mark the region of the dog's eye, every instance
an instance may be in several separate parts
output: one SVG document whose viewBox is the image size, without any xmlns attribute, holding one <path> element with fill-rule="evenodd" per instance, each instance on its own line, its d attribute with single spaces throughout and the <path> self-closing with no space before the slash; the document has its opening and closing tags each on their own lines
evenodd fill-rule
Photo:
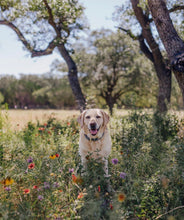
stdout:
<svg viewBox="0 0 184 220">
<path fill-rule="evenodd" d="M 86 116 L 86 119 L 90 119 L 90 116 Z"/>
<path fill-rule="evenodd" d="M 97 119 L 101 118 L 101 116 L 96 116 Z"/>
</svg>

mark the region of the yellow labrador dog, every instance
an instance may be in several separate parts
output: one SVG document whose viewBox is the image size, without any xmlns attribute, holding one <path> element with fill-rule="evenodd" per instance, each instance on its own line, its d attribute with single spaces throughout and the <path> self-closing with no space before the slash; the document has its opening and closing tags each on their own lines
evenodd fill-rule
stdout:
<svg viewBox="0 0 184 220">
<path fill-rule="evenodd" d="M 78 121 L 79 122 L 81 127 L 79 143 L 79 152 L 80 154 L 83 167 L 85 170 L 87 167 L 87 161 L 89 156 L 93 158 L 94 159 L 101 160 L 104 164 L 104 170 L 106 175 L 108 176 L 108 157 L 111 151 L 111 139 L 108 128 L 107 129 L 107 124 L 109 121 L 109 115 L 105 112 L 103 110 L 97 109 L 88 109 L 90 110 L 86 110 L 79 116 Z"/>
</svg>

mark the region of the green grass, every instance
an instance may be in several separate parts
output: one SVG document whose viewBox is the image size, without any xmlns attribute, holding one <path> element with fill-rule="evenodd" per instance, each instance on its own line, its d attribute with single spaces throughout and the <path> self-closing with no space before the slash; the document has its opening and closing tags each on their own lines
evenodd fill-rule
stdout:
<svg viewBox="0 0 184 220">
<path fill-rule="evenodd" d="M 101 165 L 98 161 L 89 161 L 87 174 L 81 177 L 81 171 L 80 158 L 78 154 L 79 127 L 75 117 L 68 120 L 59 121 L 53 117 L 49 118 L 46 123 L 40 123 L 39 120 L 34 124 L 30 121 L 25 128 L 21 130 L 9 130 L 7 123 L 8 118 L 1 114 L 0 127 L 0 205 L 0 219 L 84 219 L 88 220 L 97 219 L 181 219 L 184 214 L 184 161 L 183 156 L 184 150 L 183 129 L 184 121 L 174 116 L 168 115 L 150 114 L 138 112 L 133 112 L 126 116 L 117 116 L 112 118 L 109 126 L 110 128 L 113 145 L 112 151 L 109 161 L 109 171 L 110 175 L 109 179 L 104 177 Z M 108 181 L 112 190 L 108 192 Z M 117 164 L 115 164 L 113 159 L 117 159 Z"/>
</svg>

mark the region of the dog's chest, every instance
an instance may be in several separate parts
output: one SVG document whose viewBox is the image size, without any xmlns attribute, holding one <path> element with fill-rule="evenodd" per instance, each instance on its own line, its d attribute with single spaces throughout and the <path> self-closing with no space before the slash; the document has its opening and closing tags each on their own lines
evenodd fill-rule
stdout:
<svg viewBox="0 0 184 220">
<path fill-rule="evenodd" d="M 92 152 L 98 152 L 102 151 L 103 147 L 103 143 L 99 140 L 100 141 L 88 141 L 88 143 L 87 143 L 89 146 L 89 150 Z"/>
</svg>

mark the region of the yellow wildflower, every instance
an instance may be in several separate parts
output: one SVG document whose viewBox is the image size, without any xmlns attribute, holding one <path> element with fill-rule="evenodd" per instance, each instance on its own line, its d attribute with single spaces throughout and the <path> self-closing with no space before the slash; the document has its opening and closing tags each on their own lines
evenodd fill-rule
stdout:
<svg viewBox="0 0 184 220">
<path fill-rule="evenodd" d="M 48 158 L 53 159 L 57 158 L 56 157 L 56 155 L 52 155 Z"/>
<path fill-rule="evenodd" d="M 121 193 L 118 195 L 118 201 L 120 202 L 124 202 L 126 197 L 125 194 Z"/>
<path fill-rule="evenodd" d="M 4 180 L 0 182 L 3 183 L 1 184 L 8 186 L 8 185 L 12 185 L 14 182 L 14 180 L 12 178 L 8 177 Z"/>
</svg>

